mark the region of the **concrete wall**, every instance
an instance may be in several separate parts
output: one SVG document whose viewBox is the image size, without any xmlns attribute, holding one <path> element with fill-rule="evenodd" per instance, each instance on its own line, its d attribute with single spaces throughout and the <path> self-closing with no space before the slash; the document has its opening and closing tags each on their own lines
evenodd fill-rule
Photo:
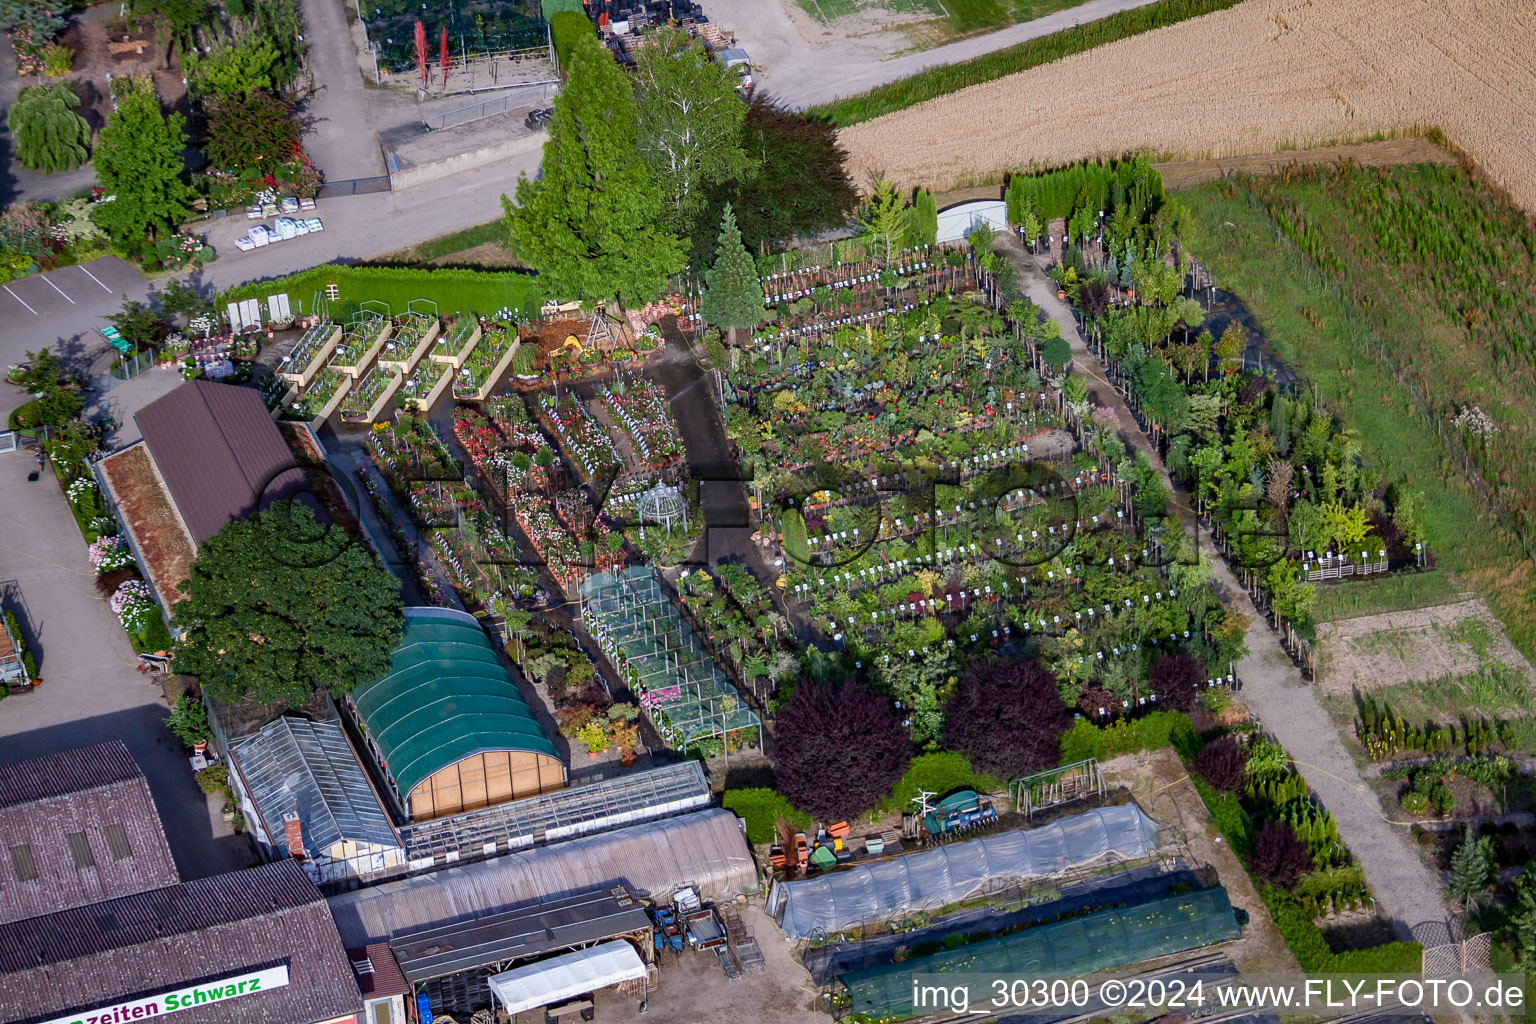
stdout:
<svg viewBox="0 0 1536 1024">
<path fill-rule="evenodd" d="M 397 171 L 393 170 L 389 174 L 392 190 L 397 191 L 541 149 L 548 136 L 547 131 L 541 130 L 518 138 L 499 142 Z"/>
</svg>

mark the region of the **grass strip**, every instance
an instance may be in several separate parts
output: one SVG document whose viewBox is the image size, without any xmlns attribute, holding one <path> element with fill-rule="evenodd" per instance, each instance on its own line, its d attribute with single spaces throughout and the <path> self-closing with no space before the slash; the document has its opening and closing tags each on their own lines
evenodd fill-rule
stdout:
<svg viewBox="0 0 1536 1024">
<path fill-rule="evenodd" d="M 1141 33 L 1235 6 L 1241 0 L 1163 0 L 1146 6 L 1112 14 L 1100 20 L 1030 40 L 959 63 L 939 66 L 849 97 L 811 108 L 809 113 L 824 117 L 837 127 L 845 127 L 903 109 L 981 83 L 988 82 Z"/>
<path fill-rule="evenodd" d="M 1313 618 L 1320 623 L 1431 607 L 1456 602 L 1462 595 L 1462 589 L 1443 571 L 1435 570 L 1421 573 L 1411 573 L 1373 580 L 1331 582 L 1318 585 L 1313 606 Z"/>
<path fill-rule="evenodd" d="M 280 292 L 289 293 L 295 312 L 311 313 L 329 285 L 336 285 L 337 300 L 329 304 L 330 319 L 343 323 L 366 301 L 384 302 L 394 316 L 404 313 L 410 301 L 422 298 L 436 303 L 438 316 L 473 311 L 483 316 L 494 316 L 504 308 L 531 316 L 537 313 L 543 294 L 539 280 L 531 274 L 515 272 L 489 272 L 452 268 L 402 268 L 365 265 L 324 265 L 269 281 L 243 284 L 221 295 L 217 304 L 221 308 L 225 303 L 250 298 L 262 299 Z"/>
<path fill-rule="evenodd" d="M 507 229 L 503 220 L 498 219 L 493 221 L 423 242 L 414 247 L 413 255 L 415 262 L 423 263 L 468 250 L 489 242 L 507 242 Z"/>
</svg>

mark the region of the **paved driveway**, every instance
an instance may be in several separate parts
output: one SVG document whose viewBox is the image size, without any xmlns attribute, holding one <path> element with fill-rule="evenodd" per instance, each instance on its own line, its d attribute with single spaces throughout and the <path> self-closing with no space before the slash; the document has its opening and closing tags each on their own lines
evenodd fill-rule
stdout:
<svg viewBox="0 0 1536 1024">
<path fill-rule="evenodd" d="M 155 677 L 137 672 L 137 660 L 125 634 L 105 602 L 95 594 L 85 545 L 52 473 L 32 484 L 25 481 L 32 464 L 30 454 L 18 452 L 0 455 L 0 520 L 7 528 L 0 540 L 0 580 L 15 580 L 23 598 L 24 634 L 40 655 L 39 673 L 43 681 L 33 692 L 0 700 L 0 762 L 9 762 L 115 739 L 123 740 L 146 775 L 178 867 L 184 878 L 203 877 L 247 866 L 255 855 L 247 839 L 235 836 L 217 813 L 219 808 L 196 787 L 191 770 L 164 724 L 168 709 Z"/>
</svg>

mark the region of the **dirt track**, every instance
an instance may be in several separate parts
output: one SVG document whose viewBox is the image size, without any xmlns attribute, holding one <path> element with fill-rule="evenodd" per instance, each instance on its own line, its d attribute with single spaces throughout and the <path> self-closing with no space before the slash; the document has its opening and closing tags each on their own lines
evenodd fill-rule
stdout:
<svg viewBox="0 0 1536 1024">
<path fill-rule="evenodd" d="M 853 178 L 862 182 L 878 169 L 901 184 L 946 189 L 1030 165 L 1056 165 L 1087 157 L 1142 152 L 1225 158 L 1435 125 L 1519 204 L 1536 213 L 1536 164 L 1530 160 L 1530 142 L 1536 135 L 1536 8 L 1526 0 L 1247 0 L 1234 8 L 1149 32 L 845 129 L 838 136 L 850 154 Z"/>
<path fill-rule="evenodd" d="M 1402 138 L 1381 141 L 1212 159 L 1161 162 L 1154 165 L 1161 174 L 1166 188 L 1173 190 L 1190 188 L 1231 175 L 1265 176 L 1275 174 L 1289 167 L 1353 162 L 1363 166 L 1395 166 L 1420 163 L 1455 164 L 1459 162 L 1455 155 L 1424 138 Z"/>
</svg>

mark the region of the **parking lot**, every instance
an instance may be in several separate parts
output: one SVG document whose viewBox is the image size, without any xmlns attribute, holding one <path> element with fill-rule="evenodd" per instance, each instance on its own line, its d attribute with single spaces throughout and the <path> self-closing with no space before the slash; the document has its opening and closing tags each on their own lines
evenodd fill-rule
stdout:
<svg viewBox="0 0 1536 1024">
<path fill-rule="evenodd" d="M 144 277 L 117 258 L 107 258 L 84 264 L 64 267 L 49 273 L 18 279 L 0 286 L 0 318 L 13 325 L 16 318 L 43 318 L 66 312 L 72 307 L 98 308 L 102 300 L 145 285 Z"/>
<path fill-rule="evenodd" d="M 0 284 L 0 368 L 25 361 L 27 352 L 49 347 L 74 371 L 104 374 L 110 349 L 98 330 L 106 324 L 105 316 L 120 310 L 125 298 L 144 301 L 151 289 L 148 280 L 127 264 L 115 258 L 103 258 L 87 264 L 64 267 L 46 274 L 36 275 Z M 30 399 L 17 388 L 0 388 L 0 416 Z"/>
</svg>

